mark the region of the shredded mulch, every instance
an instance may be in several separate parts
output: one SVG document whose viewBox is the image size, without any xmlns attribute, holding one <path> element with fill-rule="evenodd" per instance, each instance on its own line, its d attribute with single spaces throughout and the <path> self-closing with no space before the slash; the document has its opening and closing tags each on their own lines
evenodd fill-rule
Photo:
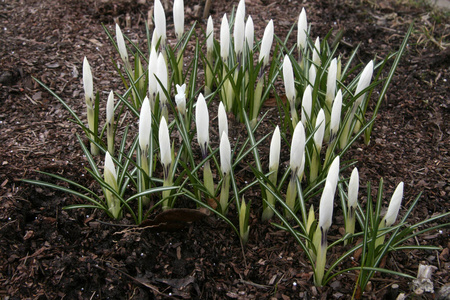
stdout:
<svg viewBox="0 0 450 300">
<path fill-rule="evenodd" d="M 86 163 L 76 137 L 82 131 L 69 121 L 70 117 L 62 105 L 32 78 L 42 81 L 60 96 L 78 113 L 85 117 L 82 81 L 82 60 L 86 55 L 93 69 L 95 88 L 104 100 L 111 89 L 123 91 L 122 84 L 110 61 L 119 57 L 105 35 L 102 23 L 111 31 L 118 20 L 126 34 L 146 51 L 145 26 L 153 1 L 123 1 L 66 0 L 62 1 L 12 0 L 0 2 L 0 238 L 0 297 L 7 299 L 230 299 L 349 299 L 354 292 L 357 273 L 336 276 L 326 287 L 316 288 L 313 283 L 311 267 L 301 249 L 290 235 L 269 224 L 260 223 L 261 200 L 257 191 L 249 191 L 248 200 L 252 200 L 251 229 L 249 242 L 243 249 L 238 238 L 228 225 L 212 215 L 202 216 L 177 228 L 159 227 L 157 218 L 150 227 L 133 227 L 127 218 L 119 222 L 108 220 L 102 212 L 82 209 L 67 211 L 62 207 L 83 201 L 55 190 L 24 184 L 22 178 L 53 180 L 34 172 L 38 170 L 61 175 L 93 189 L 99 188 L 85 170 Z M 344 31 L 344 38 L 339 50 L 344 58 L 361 42 L 356 61 L 364 64 L 376 54 L 381 58 L 397 50 L 411 21 L 415 23 L 415 29 L 376 121 L 370 145 L 358 141 L 344 159 L 357 159 L 363 195 L 368 181 L 376 188 L 381 177 L 385 183 L 386 204 L 397 183 L 405 181 L 404 208 L 422 191 L 422 196 L 410 219 L 411 224 L 450 209 L 450 178 L 449 139 L 450 96 L 449 89 L 450 71 L 448 14 L 435 12 L 430 7 L 410 5 L 408 1 L 280 1 L 246 0 L 247 13 L 253 16 L 257 36 L 261 38 L 267 20 L 274 19 L 276 34 L 283 38 L 297 19 L 302 7 L 306 7 L 313 36 L 324 37 L 330 29 Z M 449 282 L 450 259 L 449 227 L 417 237 L 416 244 L 441 246 L 439 251 L 419 251 L 397 252 L 386 257 L 384 267 L 416 276 L 419 262 L 435 266 L 432 282 L 436 291 Z M 395 299 L 399 291 L 415 298 L 408 279 L 376 273 L 362 296 L 368 299 Z M 214 0 L 211 11 L 217 32 L 223 13 L 230 13 L 235 2 Z M 198 32 L 206 26 L 196 12 L 199 1 L 185 0 L 187 25 L 199 20 Z M 338 237 L 344 221 L 337 211 L 329 238 Z M 175 43 L 171 9 L 166 11 L 169 43 Z M 250 170 L 238 170 L 240 186 L 253 180 Z M 263 166 L 267 166 L 268 145 L 260 147 Z M 329 253 L 330 261 L 342 254 L 341 248 L 334 248 Z M 286 148 L 281 156 L 284 162 L 289 161 Z M 436 295 L 427 293 L 420 296 L 431 300 Z M 272 121 L 277 122 L 277 110 L 273 109 Z M 350 260 L 338 268 L 354 266 Z M 228 216 L 237 223 L 232 208 Z M 240 124 L 231 125 L 238 134 Z M 127 15 L 131 21 L 128 28 L 125 20 Z M 137 130 L 136 123 L 129 130 Z"/>
</svg>

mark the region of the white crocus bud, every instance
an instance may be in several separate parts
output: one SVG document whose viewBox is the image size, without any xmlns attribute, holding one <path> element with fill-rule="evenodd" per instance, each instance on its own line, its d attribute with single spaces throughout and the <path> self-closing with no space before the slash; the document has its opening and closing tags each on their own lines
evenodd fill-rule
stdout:
<svg viewBox="0 0 450 300">
<path fill-rule="evenodd" d="M 300 14 L 299 13 L 298 24 L 297 43 L 297 45 L 300 49 L 301 50 L 305 48 L 306 47 L 307 37 L 307 18 L 306 13 L 304 8 L 302 8 L 302 10 Z"/>
<path fill-rule="evenodd" d="M 355 95 L 359 94 L 362 90 L 366 89 L 370 84 L 372 78 L 373 72 L 373 61 L 371 60 L 366 66 L 363 71 L 358 82 L 357 89 L 356 87 Z M 361 104 L 364 97 L 364 95 L 362 95 L 355 101 L 355 105 L 359 105 Z"/>
<path fill-rule="evenodd" d="M 315 84 L 316 76 L 316 68 L 312 63 L 309 69 L 308 78 L 310 84 L 313 85 Z"/>
<path fill-rule="evenodd" d="M 110 91 L 107 102 L 106 113 L 106 122 L 112 124 L 114 121 L 114 95 L 113 91 Z"/>
<path fill-rule="evenodd" d="M 148 98 L 149 97 L 145 97 L 141 107 L 139 119 L 139 143 L 141 151 L 145 153 L 148 151 L 149 144 L 151 132 L 152 117 L 151 113 L 150 102 Z"/>
<path fill-rule="evenodd" d="M 336 86 L 337 66 L 337 60 L 335 57 L 331 62 L 329 67 L 328 70 L 327 81 L 326 102 L 328 107 L 331 107 L 331 104 L 335 96 Z"/>
<path fill-rule="evenodd" d="M 270 146 L 269 163 L 269 170 L 273 171 L 274 170 L 278 170 L 279 164 L 280 155 L 281 141 L 279 126 L 276 126 L 272 137 Z"/>
<path fill-rule="evenodd" d="M 330 182 L 330 183 L 333 188 L 333 196 L 336 189 L 339 178 L 340 164 L 340 158 L 341 157 L 337 156 L 336 157 L 333 161 L 328 171 L 326 182 Z"/>
<path fill-rule="evenodd" d="M 220 160 L 222 173 L 227 174 L 231 171 L 231 149 L 229 141 L 227 134 L 223 132 L 221 137 L 220 144 Z"/>
<path fill-rule="evenodd" d="M 301 120 L 302 124 L 306 127 L 306 123 L 311 119 L 312 105 L 312 89 L 310 85 L 309 85 L 305 88 L 304 93 L 302 99 L 302 105 Z"/>
<path fill-rule="evenodd" d="M 158 59 L 158 55 L 154 47 L 151 48 L 148 67 L 148 90 L 150 97 L 150 98 L 154 100 L 155 96 L 156 96 L 158 83 L 155 76 L 157 68 L 158 62 L 157 64 Z"/>
<path fill-rule="evenodd" d="M 207 39 L 206 43 L 207 47 L 207 51 L 208 53 L 212 53 L 213 52 L 214 44 L 214 28 L 213 21 L 211 16 L 210 15 L 207 22 L 207 26 L 206 33 Z"/>
<path fill-rule="evenodd" d="M 224 131 L 227 135 L 228 137 L 228 123 L 227 116 L 225 108 L 222 101 L 219 104 L 218 110 L 218 114 L 219 132 L 219 136 L 222 136 L 222 134 Z"/>
<path fill-rule="evenodd" d="M 178 40 L 180 40 L 184 32 L 184 17 L 185 19 L 184 12 L 184 1 L 182 0 L 174 0 L 173 9 L 173 13 L 175 32 L 176 36 Z"/>
<path fill-rule="evenodd" d="M 151 46 L 151 48 L 156 50 L 157 45 L 159 41 L 159 37 L 157 32 L 155 28 L 152 33 Z"/>
<path fill-rule="evenodd" d="M 385 226 L 388 227 L 392 225 L 396 220 L 400 207 L 403 196 L 404 183 L 400 182 L 397 187 L 393 194 L 389 204 L 387 212 L 383 219 L 385 222 Z"/>
<path fill-rule="evenodd" d="M 115 167 L 115 165 L 109 152 L 106 152 L 105 158 L 104 175 L 106 183 L 107 183 L 112 187 L 118 186 L 117 185 L 117 175 Z"/>
<path fill-rule="evenodd" d="M 167 92 L 168 80 L 168 76 L 166 62 L 164 57 L 162 53 L 160 52 L 157 59 L 157 66 L 155 75 L 159 80 L 161 83 L 160 85 L 157 81 L 157 91 L 159 95 L 161 105 L 165 107 L 167 100 L 166 94 L 164 92 L 165 89 Z"/>
<path fill-rule="evenodd" d="M 184 84 L 181 86 L 177 84 L 176 87 L 177 93 L 175 96 L 175 100 L 177 107 L 178 111 L 183 115 L 186 114 L 186 96 L 185 94 L 186 84 Z"/>
<path fill-rule="evenodd" d="M 163 46 L 165 45 L 166 37 L 166 19 L 164 9 L 162 5 L 160 0 L 155 0 L 154 5 L 154 12 L 155 28 L 158 39 L 162 39 L 160 44 Z"/>
<path fill-rule="evenodd" d="M 334 100 L 331 113 L 330 128 L 330 142 L 334 141 L 337 135 L 339 128 L 341 116 L 342 102 L 342 92 L 343 91 L 339 90 Z"/>
<path fill-rule="evenodd" d="M 128 62 L 128 55 L 124 39 L 122 32 L 118 24 L 116 22 L 116 34 L 117 44 L 120 56 L 121 56 L 121 58 L 124 62 L 126 65 Z"/>
<path fill-rule="evenodd" d="M 236 13 L 234 27 L 233 36 L 234 34 L 234 50 L 237 56 L 238 56 L 242 53 L 244 44 L 245 22 L 244 12 L 241 10 L 244 9 L 242 6 L 238 6 Z M 240 11 L 239 7 L 241 7 Z"/>
<path fill-rule="evenodd" d="M 159 135 L 158 133 L 161 158 L 161 162 L 164 167 L 165 171 L 168 170 L 170 165 L 172 161 L 171 154 L 171 150 L 169 132 L 167 124 L 165 117 L 162 117 L 161 120 L 159 128 Z"/>
<path fill-rule="evenodd" d="M 204 96 L 200 93 L 197 100 L 196 107 L 196 116 L 197 138 L 198 142 L 200 146 L 203 158 L 207 157 L 207 149 L 209 141 L 209 115 L 207 105 Z"/>
<path fill-rule="evenodd" d="M 322 144 L 325 131 L 325 117 L 324 110 L 320 109 L 316 119 L 316 123 L 315 126 L 316 130 L 314 134 L 314 142 L 317 149 L 319 153 L 322 147 Z"/>
<path fill-rule="evenodd" d="M 223 60 L 223 61 L 227 61 L 229 55 L 230 37 L 229 25 L 228 20 L 226 15 L 225 13 L 222 19 L 220 31 L 220 44 L 221 56 Z"/>
<path fill-rule="evenodd" d="M 356 209 L 357 205 L 358 194 L 359 188 L 359 176 L 358 169 L 355 167 L 352 172 L 351 175 L 349 183 L 348 192 L 348 206 L 354 209 Z"/>
<path fill-rule="evenodd" d="M 92 101 L 94 97 L 93 86 L 93 78 L 90 66 L 88 61 L 86 57 L 84 57 L 83 64 L 83 83 L 85 95 L 86 102 L 90 101 L 92 107 Z"/>
<path fill-rule="evenodd" d="M 333 207 L 334 199 L 334 195 L 332 186 L 329 184 L 325 184 L 320 201 L 319 212 L 319 227 L 323 232 L 327 232 L 330 227 L 332 223 Z"/>
<path fill-rule="evenodd" d="M 246 22 L 245 27 L 245 40 L 249 50 L 251 51 L 253 50 L 254 40 L 254 24 L 251 16 L 249 16 Z"/>
<path fill-rule="evenodd" d="M 318 36 L 315 42 L 313 54 L 313 63 L 318 66 L 322 65 L 321 64 L 320 53 L 320 40 Z"/>
<path fill-rule="evenodd" d="M 295 87 L 294 78 L 294 74 L 291 62 L 288 55 L 285 55 L 283 63 L 283 76 L 285 88 L 286 95 L 291 107 L 291 110 L 296 108 L 295 107 L 296 91 Z"/>
<path fill-rule="evenodd" d="M 296 126 L 293 134 L 290 152 L 290 167 L 293 174 L 297 175 L 301 168 L 302 161 L 305 147 L 305 131 L 303 125 L 299 122 Z"/>
<path fill-rule="evenodd" d="M 274 30 L 273 20 L 270 20 L 268 24 L 265 29 L 261 44 L 261 48 L 259 57 L 258 61 L 260 62 L 263 61 L 263 67 L 267 65 L 269 60 L 270 54 L 270 50 L 273 42 Z"/>
</svg>

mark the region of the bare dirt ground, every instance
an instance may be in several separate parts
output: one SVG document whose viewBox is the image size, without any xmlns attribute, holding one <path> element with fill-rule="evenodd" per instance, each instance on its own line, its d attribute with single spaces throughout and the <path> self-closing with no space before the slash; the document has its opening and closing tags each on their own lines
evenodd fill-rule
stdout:
<svg viewBox="0 0 450 300">
<path fill-rule="evenodd" d="M 35 0 L 2 0 L 0 7 L 0 296 L 6 299 L 142 299 L 165 298 L 224 299 L 229 298 L 252 299 L 349 299 L 353 293 L 356 273 L 338 277 L 326 287 L 314 288 L 310 266 L 292 237 L 268 224 L 260 224 L 261 205 L 257 195 L 253 196 L 250 239 L 243 254 L 238 238 L 225 223 L 211 217 L 176 232 L 125 231 L 122 227 L 103 224 L 110 221 L 101 213 L 88 210 L 64 211 L 62 207 L 82 201 L 60 192 L 21 183 L 22 178 L 44 178 L 34 170 L 57 173 L 94 189 L 93 181 L 83 169 L 86 163 L 75 136 L 80 130 L 67 120 L 69 115 L 59 103 L 31 78 L 37 78 L 49 86 L 80 113 L 85 110 L 81 78 L 82 57 L 87 56 L 94 70 L 96 89 L 106 95 L 111 89 L 120 90 L 121 83 L 110 61 L 117 56 L 100 23 L 112 30 L 115 17 L 125 29 L 125 15 L 130 15 L 131 25 L 125 33 L 146 48 L 144 21 L 152 4 L 104 4 L 90 0 L 41 1 Z M 370 181 L 375 187 L 382 176 L 385 181 L 385 195 L 390 195 L 398 182 L 405 181 L 405 206 L 423 190 L 421 199 L 413 214 L 412 222 L 449 210 L 450 179 L 449 138 L 450 97 L 449 86 L 450 74 L 449 13 L 433 12 L 429 7 L 400 1 L 310 1 L 305 3 L 293 0 L 285 1 L 247 0 L 247 13 L 253 16 L 257 36 L 261 37 L 267 20 L 275 19 L 275 33 L 283 38 L 297 18 L 302 7 L 306 7 L 314 36 L 324 36 L 331 29 L 344 29 L 344 38 L 340 50 L 344 57 L 361 41 L 357 62 L 365 63 L 376 54 L 380 57 L 397 50 L 411 21 L 415 23 L 414 31 L 375 124 L 371 143 L 366 147 L 361 140 L 348 155 L 347 159 L 356 159 L 362 183 Z M 415 276 L 420 262 L 436 266 L 432 279 L 437 290 L 449 281 L 449 228 L 418 237 L 416 243 L 442 246 L 440 251 L 396 253 L 386 258 L 386 267 Z M 407 279 L 377 273 L 363 296 L 369 299 L 394 299 L 398 289 L 414 298 Z M 223 13 L 231 12 L 234 2 L 214 1 L 211 12 L 217 26 Z M 193 7 L 197 2 L 186 1 L 188 25 L 194 21 Z M 174 42 L 173 23 L 168 10 L 168 37 Z M 343 224 L 337 221 L 330 232 L 337 235 Z M 433 299 L 433 294 L 425 294 L 425 299 Z M 206 27 L 200 19 L 199 27 Z"/>
</svg>

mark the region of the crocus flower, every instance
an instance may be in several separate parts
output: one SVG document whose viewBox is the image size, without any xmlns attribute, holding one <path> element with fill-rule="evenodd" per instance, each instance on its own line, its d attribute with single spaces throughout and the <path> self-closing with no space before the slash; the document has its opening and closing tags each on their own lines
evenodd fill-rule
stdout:
<svg viewBox="0 0 450 300">
<path fill-rule="evenodd" d="M 213 21 L 211 16 L 209 16 L 207 23 L 207 27 L 206 32 L 207 40 L 206 45 L 207 43 L 207 52 L 210 53 L 210 52 L 212 53 L 214 45 L 214 30 Z"/>
<path fill-rule="evenodd" d="M 231 171 L 231 149 L 229 141 L 227 134 L 223 132 L 221 137 L 220 144 L 220 157 L 221 167 L 222 173 L 227 174 Z"/>
<path fill-rule="evenodd" d="M 274 29 L 273 20 L 270 20 L 265 29 L 261 44 L 261 48 L 258 61 L 260 62 L 262 61 L 263 63 L 263 67 L 267 65 L 269 60 L 270 55 L 270 51 L 273 41 Z"/>
<path fill-rule="evenodd" d="M 315 65 L 311 64 L 308 74 L 308 79 L 310 84 L 313 85 L 315 84 L 316 74 L 316 69 Z"/>
<path fill-rule="evenodd" d="M 254 38 L 254 24 L 251 16 L 249 16 L 245 24 L 245 40 L 248 47 L 249 51 L 252 51 L 253 50 Z"/>
<path fill-rule="evenodd" d="M 337 156 L 336 157 L 333 161 L 328 171 L 327 177 L 326 181 L 330 181 L 330 183 L 333 188 L 333 196 L 336 189 L 339 177 L 340 163 L 340 158 L 341 157 Z"/>
<path fill-rule="evenodd" d="M 161 158 L 161 164 L 163 165 L 164 169 L 164 177 L 167 178 L 169 174 L 168 173 L 172 159 L 171 154 L 171 150 L 169 132 L 167 124 L 165 117 L 162 117 L 161 120 L 159 128 L 159 135 L 158 133 Z"/>
<path fill-rule="evenodd" d="M 158 63 L 158 55 L 154 47 L 150 51 L 149 61 L 148 68 L 148 93 L 151 100 L 152 106 L 153 107 L 154 102 L 156 98 L 156 95 L 158 87 L 158 83 L 156 77 L 155 77 L 157 69 Z"/>
<path fill-rule="evenodd" d="M 293 174 L 297 175 L 297 173 L 300 169 L 302 161 L 303 154 L 305 146 L 305 131 L 303 126 L 302 123 L 298 123 L 294 130 L 291 146 L 290 153 L 290 166 L 293 173 Z"/>
<path fill-rule="evenodd" d="M 337 135 L 339 128 L 341 116 L 342 102 L 342 92 L 343 91 L 339 90 L 333 102 L 332 111 L 331 110 L 330 131 L 330 138 L 329 142 L 332 143 L 335 139 Z"/>
<path fill-rule="evenodd" d="M 168 72 L 166 62 L 164 57 L 162 53 L 160 52 L 158 56 L 157 62 L 157 66 L 155 76 L 159 79 L 160 83 L 157 84 L 157 92 L 159 95 L 159 100 L 162 113 L 162 117 L 163 115 L 167 120 L 168 116 L 167 98 L 165 92 L 165 89 L 167 92 L 168 84 Z"/>
<path fill-rule="evenodd" d="M 312 105 L 312 89 L 310 85 L 309 85 L 305 88 L 302 99 L 302 104 L 301 121 L 304 127 L 306 127 L 307 122 L 311 119 Z"/>
<path fill-rule="evenodd" d="M 279 127 L 280 126 L 276 126 L 271 140 L 269 156 L 269 170 L 272 171 L 277 170 L 279 166 L 280 153 L 281 143 L 281 139 Z"/>
<path fill-rule="evenodd" d="M 320 154 L 321 147 L 322 149 L 322 145 L 325 129 L 325 117 L 324 110 L 320 109 L 316 119 L 316 127 L 315 125 L 316 130 L 314 134 L 314 141 L 316 148 Z"/>
<path fill-rule="evenodd" d="M 107 102 L 106 113 L 107 136 L 108 151 L 112 154 L 114 154 L 114 132 L 113 128 L 114 120 L 114 94 L 112 90 L 109 94 Z"/>
<path fill-rule="evenodd" d="M 228 20 L 226 14 L 223 15 L 220 31 L 220 43 L 221 57 L 225 63 L 228 59 L 229 54 L 230 38 L 230 34 Z"/>
<path fill-rule="evenodd" d="M 200 93 L 197 100 L 196 109 L 196 116 L 197 138 L 198 142 L 200 146 L 203 158 L 207 157 L 207 149 L 209 141 L 209 115 L 207 105 L 204 96 Z"/>
<path fill-rule="evenodd" d="M 333 58 L 328 69 L 327 81 L 326 102 L 327 106 L 330 110 L 331 104 L 335 96 L 336 86 L 337 66 L 337 62 L 336 58 Z"/>
<path fill-rule="evenodd" d="M 94 97 L 93 88 L 93 78 L 90 66 L 88 61 L 86 57 L 84 57 L 83 64 L 83 83 L 85 95 L 86 102 L 91 101 L 92 104 L 92 102 Z"/>
<path fill-rule="evenodd" d="M 298 48 L 299 46 L 299 51 L 303 50 L 306 46 L 307 38 L 307 18 L 306 13 L 304 8 L 302 8 L 302 10 L 300 14 L 299 13 L 298 24 L 297 43 Z"/>
<path fill-rule="evenodd" d="M 243 50 L 244 43 L 245 25 L 245 10 L 245 6 L 241 5 L 242 1 L 241 1 L 236 11 L 233 36 L 234 34 L 234 50 L 236 54 L 237 57 L 239 57 Z"/>
<path fill-rule="evenodd" d="M 181 85 L 181 86 L 177 84 L 176 87 L 177 93 L 175 96 L 175 103 L 176 101 L 178 111 L 183 115 L 187 114 L 186 113 L 186 93 L 185 95 L 186 84 Z"/>
<path fill-rule="evenodd" d="M 161 45 L 163 46 L 165 45 L 166 37 L 166 19 L 164 9 L 162 5 L 160 0 L 155 0 L 154 3 L 154 11 L 155 29 L 159 40 L 160 38 L 161 40 Z"/>
<path fill-rule="evenodd" d="M 321 62 L 320 55 L 320 40 L 318 36 L 317 38 L 314 45 L 313 56 L 313 63 L 318 66 L 320 66 Z"/>
<path fill-rule="evenodd" d="M 152 114 L 151 116 L 150 102 L 148 98 L 149 97 L 145 97 L 141 107 L 139 119 L 139 142 L 140 148 L 142 152 L 147 153 L 148 151 L 149 144 L 151 132 Z"/>
<path fill-rule="evenodd" d="M 116 34 L 117 44 L 120 56 L 121 56 L 121 58 L 126 65 L 128 65 L 129 61 L 128 59 L 128 55 L 124 39 L 122 32 L 118 24 L 116 22 Z"/>
<path fill-rule="evenodd" d="M 352 209 L 356 209 L 357 205 L 357 201 L 359 188 L 359 176 L 358 169 L 355 167 L 352 172 L 351 175 L 349 183 L 348 196 L 348 206 L 352 208 Z"/>
<path fill-rule="evenodd" d="M 228 123 L 226 111 L 224 106 L 222 102 L 219 103 L 218 111 L 218 115 L 219 131 L 219 136 L 222 136 L 222 134 L 224 131 L 227 135 L 228 137 Z"/>
<path fill-rule="evenodd" d="M 178 40 L 180 40 L 183 34 L 184 30 L 184 1 L 182 0 L 174 0 L 173 9 L 173 13 L 175 32 L 176 36 Z"/>
<path fill-rule="evenodd" d="M 289 102 L 291 106 L 291 110 L 294 109 L 295 111 L 295 104 L 296 92 L 294 80 L 294 74 L 291 62 L 288 55 L 285 55 L 283 62 L 283 76 L 285 88 L 286 95 Z"/>
<path fill-rule="evenodd" d="M 403 196 L 403 192 L 404 184 L 403 182 L 400 182 L 397 187 L 393 194 L 389 204 L 387 212 L 383 219 L 384 223 L 385 221 L 385 226 L 388 227 L 392 225 L 396 220 L 400 207 Z"/>
<path fill-rule="evenodd" d="M 117 175 L 114 163 L 111 156 L 109 152 L 106 152 L 105 158 L 104 175 L 104 180 L 114 191 L 118 192 L 119 190 L 117 180 Z M 107 202 L 108 208 L 114 218 L 119 218 L 120 214 L 120 202 L 114 195 L 111 191 L 107 190 L 105 192 L 105 197 Z"/>
</svg>

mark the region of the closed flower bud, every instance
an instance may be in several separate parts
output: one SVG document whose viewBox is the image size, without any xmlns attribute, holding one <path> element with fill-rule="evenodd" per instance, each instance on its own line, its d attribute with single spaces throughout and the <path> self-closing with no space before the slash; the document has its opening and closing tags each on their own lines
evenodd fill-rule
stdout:
<svg viewBox="0 0 450 300">
<path fill-rule="evenodd" d="M 268 24 L 265 29 L 261 44 L 261 48 L 259 57 L 258 61 L 260 62 L 263 61 L 263 66 L 266 66 L 268 63 L 270 55 L 270 51 L 273 41 L 274 29 L 273 20 L 270 20 Z"/>
<path fill-rule="evenodd" d="M 154 11 L 155 29 L 159 40 L 160 37 L 161 41 L 161 45 L 165 45 L 166 37 L 166 19 L 164 9 L 162 5 L 160 0 L 155 0 L 154 5 Z"/>
<path fill-rule="evenodd" d="M 315 42 L 313 53 L 313 63 L 318 66 L 322 65 L 321 64 L 320 53 L 320 40 L 318 36 Z"/>
<path fill-rule="evenodd" d="M 222 136 L 222 134 L 224 131 L 227 135 L 228 137 L 228 123 L 227 116 L 225 108 L 222 102 L 219 103 L 218 114 L 219 132 L 219 136 Z"/>
<path fill-rule="evenodd" d="M 254 24 L 251 16 L 249 16 L 246 22 L 245 27 L 245 40 L 247 44 L 249 50 L 251 51 L 253 50 L 254 40 Z"/>
<path fill-rule="evenodd" d="M 106 113 L 106 122 L 111 124 L 114 116 L 114 95 L 113 91 L 110 91 L 107 102 Z"/>
<path fill-rule="evenodd" d="M 270 149 L 269 164 L 269 168 L 271 171 L 276 170 L 278 169 L 279 165 L 280 154 L 281 142 L 280 131 L 278 126 L 276 126 L 271 140 Z"/>
<path fill-rule="evenodd" d="M 389 204 L 387 212 L 383 219 L 385 220 L 385 226 L 387 227 L 392 225 L 396 220 L 400 207 L 403 196 L 404 183 L 400 182 L 397 187 L 393 194 Z"/>
<path fill-rule="evenodd" d="M 168 168 L 172 161 L 171 156 L 171 152 L 170 141 L 169 132 L 167 124 L 165 117 L 162 117 L 161 120 L 159 128 L 159 142 L 161 157 L 161 162 L 164 167 L 164 168 Z"/>
<path fill-rule="evenodd" d="M 173 13 L 175 32 L 176 36 L 178 40 L 182 37 L 184 30 L 184 1 L 182 0 L 174 0 L 173 9 Z"/>
<path fill-rule="evenodd" d="M 336 137 L 339 128 L 341 116 L 342 102 L 342 94 L 341 90 L 339 90 L 334 100 L 332 108 L 330 126 L 330 141 L 333 141 Z"/>
<path fill-rule="evenodd" d="M 139 143 L 141 151 L 145 151 L 148 149 L 149 145 L 150 138 L 151 132 L 151 128 L 152 118 L 151 114 L 150 103 L 148 97 L 145 97 L 141 107 L 139 119 Z"/>
<path fill-rule="evenodd" d="M 310 85 L 309 85 L 305 88 L 304 93 L 302 99 L 302 106 L 301 121 L 304 126 L 306 126 L 307 121 L 311 118 L 312 106 L 312 89 Z"/>
<path fill-rule="evenodd" d="M 227 174 L 231 171 L 231 149 L 229 141 L 227 134 L 223 132 L 221 137 L 220 144 L 220 157 L 221 167 L 222 173 Z"/>
<path fill-rule="evenodd" d="M 314 134 L 314 141 L 316 148 L 320 151 L 321 147 L 322 149 L 322 145 L 325 129 L 325 115 L 323 109 L 320 109 L 316 119 L 316 124 L 315 126 L 316 130 Z"/>
<path fill-rule="evenodd" d="M 128 62 L 128 55 L 124 39 L 122 32 L 118 24 L 116 22 L 116 36 L 118 49 L 122 60 L 126 63 Z"/>
<path fill-rule="evenodd" d="M 220 38 L 221 56 L 224 61 L 227 61 L 229 55 L 230 37 L 229 25 L 228 20 L 226 14 L 223 15 L 220 31 Z"/>
<path fill-rule="evenodd" d="M 206 40 L 207 48 L 207 52 L 209 53 L 213 51 L 214 45 L 214 30 L 213 21 L 211 16 L 209 16 L 207 23 L 207 27 L 206 31 L 207 41 Z"/>
<path fill-rule="evenodd" d="M 359 176 L 358 169 L 355 167 L 352 172 L 351 175 L 349 183 L 348 192 L 348 206 L 354 208 L 352 209 L 356 209 L 357 205 L 358 194 L 359 188 Z"/>
<path fill-rule="evenodd" d="M 285 88 L 286 96 L 291 106 L 291 110 L 292 108 L 293 110 L 296 97 L 296 92 L 294 80 L 294 74 L 291 62 L 288 55 L 285 55 L 283 63 L 283 76 Z"/>
<path fill-rule="evenodd" d="M 90 66 L 86 57 L 84 57 L 83 64 L 83 83 L 85 95 L 86 100 L 88 101 L 88 99 L 92 100 L 94 96 L 93 89 L 93 79 Z"/>
<path fill-rule="evenodd" d="M 197 135 L 197 139 L 201 149 L 203 157 L 206 157 L 207 153 L 207 149 L 209 141 L 209 115 L 207 105 L 204 96 L 200 93 L 197 100 L 196 107 L 196 119 Z"/>
<path fill-rule="evenodd" d="M 305 131 L 303 125 L 299 122 L 296 126 L 293 134 L 290 152 L 290 165 L 291 171 L 295 173 L 297 175 L 301 167 L 304 152 L 305 144 Z"/>
<path fill-rule="evenodd" d="M 306 47 L 307 37 L 307 18 L 306 13 L 304 8 L 302 8 L 302 10 L 299 16 L 298 21 L 298 28 L 297 41 L 297 45 L 300 49 L 304 49 Z"/>
</svg>

